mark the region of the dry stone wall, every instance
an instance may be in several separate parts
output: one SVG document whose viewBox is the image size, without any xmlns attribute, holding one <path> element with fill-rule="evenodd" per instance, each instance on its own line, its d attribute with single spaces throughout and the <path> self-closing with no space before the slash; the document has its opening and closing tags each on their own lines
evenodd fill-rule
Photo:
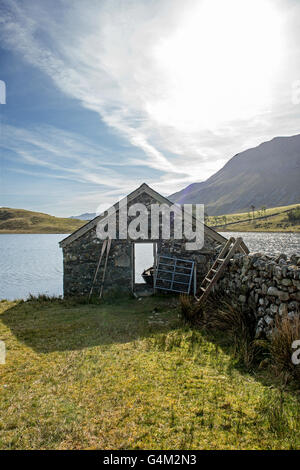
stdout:
<svg viewBox="0 0 300 470">
<path fill-rule="evenodd" d="M 224 275 L 215 288 L 217 292 L 222 293 L 231 298 L 232 305 L 239 305 L 243 308 L 250 309 L 255 317 L 256 321 L 256 336 L 269 335 L 275 323 L 276 316 L 288 315 L 291 319 L 299 315 L 300 299 L 300 254 L 292 255 L 289 259 L 284 253 L 276 257 L 272 257 L 259 253 L 247 255 L 236 254 L 227 268 Z"/>
</svg>

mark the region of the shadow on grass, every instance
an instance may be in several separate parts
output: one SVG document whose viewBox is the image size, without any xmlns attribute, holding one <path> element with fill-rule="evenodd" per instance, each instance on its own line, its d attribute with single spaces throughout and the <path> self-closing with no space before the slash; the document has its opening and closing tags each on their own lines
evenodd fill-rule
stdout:
<svg viewBox="0 0 300 470">
<path fill-rule="evenodd" d="M 24 302 L 22 301 L 6 309 L 2 301 L 2 314 L 0 314 L 0 321 L 9 328 L 18 341 L 24 343 L 38 353 L 47 353 L 57 351 L 79 350 L 100 345 L 110 345 L 116 343 L 125 343 L 150 336 L 156 333 L 167 332 L 174 328 L 178 325 L 178 299 L 160 295 L 139 299 L 134 299 L 126 296 L 115 299 L 107 299 L 101 302 L 88 304 L 85 299 L 34 299 Z"/>
<path fill-rule="evenodd" d="M 192 328 L 201 333 L 202 337 L 215 345 L 216 351 L 221 351 L 231 358 L 227 368 L 237 370 L 242 374 L 250 375 L 267 387 L 275 387 L 281 390 L 287 386 L 291 390 L 295 391 L 300 401 L 300 384 L 295 372 L 290 365 L 280 370 L 270 350 L 270 342 L 266 339 L 255 339 L 255 330 L 256 322 L 254 317 L 250 310 L 241 312 L 241 309 L 231 307 L 228 298 L 224 302 L 224 297 L 217 296 L 209 300 L 203 307 L 199 309 L 198 318 L 188 319 L 188 322 Z M 184 309 L 189 309 L 185 299 L 181 304 Z M 292 348 L 290 353 L 292 356 Z"/>
<path fill-rule="evenodd" d="M 250 375 L 268 387 L 282 387 L 282 382 L 269 373 L 267 368 L 260 369 L 258 362 L 248 367 L 237 352 L 233 343 L 225 332 L 194 326 L 183 327 L 183 322 L 178 317 L 180 310 L 178 298 L 164 295 L 158 295 L 138 300 L 125 296 L 88 304 L 85 299 L 51 299 L 43 298 L 17 303 L 11 308 L 10 304 L 0 303 L 0 333 L 2 323 L 9 328 L 16 339 L 38 353 L 49 353 L 63 351 L 76 351 L 97 346 L 110 346 L 114 344 L 128 343 L 149 338 L 149 344 L 163 351 L 173 348 L 181 347 L 184 341 L 184 349 L 191 351 L 191 358 L 195 353 L 201 360 L 206 342 L 213 344 L 215 349 L 215 366 L 219 367 L 218 362 L 223 360 L 222 353 L 230 357 L 225 370 L 230 374 L 234 369 L 243 375 Z M 220 375 L 224 368 L 220 363 Z"/>
</svg>

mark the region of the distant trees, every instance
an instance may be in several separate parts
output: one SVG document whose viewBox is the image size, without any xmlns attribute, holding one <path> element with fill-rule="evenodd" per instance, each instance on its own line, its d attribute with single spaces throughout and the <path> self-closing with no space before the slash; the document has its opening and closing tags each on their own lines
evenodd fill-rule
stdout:
<svg viewBox="0 0 300 470">
<path fill-rule="evenodd" d="M 4 209 L 0 211 L 0 221 L 3 221 L 14 218 L 17 216 L 14 213 L 9 210 L 6 210 Z"/>
<path fill-rule="evenodd" d="M 262 205 L 260 209 L 257 209 L 257 213 L 256 216 L 261 217 L 266 216 L 266 205 Z M 252 212 L 252 218 L 254 221 L 255 217 L 255 205 L 252 204 L 250 207 L 250 208 Z M 248 211 L 248 217 L 250 220 L 251 216 L 251 212 L 249 211 Z"/>
<path fill-rule="evenodd" d="M 292 223 L 294 224 L 300 222 L 300 207 L 298 207 L 288 212 L 288 220 Z"/>
</svg>

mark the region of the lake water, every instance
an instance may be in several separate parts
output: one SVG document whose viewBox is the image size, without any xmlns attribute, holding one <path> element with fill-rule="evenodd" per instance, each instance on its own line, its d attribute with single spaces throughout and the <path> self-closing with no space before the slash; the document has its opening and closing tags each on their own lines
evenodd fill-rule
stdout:
<svg viewBox="0 0 300 470">
<path fill-rule="evenodd" d="M 279 233 L 257 232 L 228 232 L 224 233 L 220 232 L 224 237 L 228 238 L 232 236 L 236 238 L 241 236 L 251 252 L 260 252 L 271 255 L 282 253 L 284 253 L 289 256 L 295 253 L 300 253 L 300 233 Z"/>
<path fill-rule="evenodd" d="M 66 234 L 0 234 L 0 299 L 6 299 L 27 298 L 30 293 L 33 295 L 43 294 L 52 295 L 62 295 L 63 270 L 62 255 L 62 251 L 58 245 L 59 241 L 66 237 Z M 232 235 L 233 237 L 242 236 L 250 251 L 255 252 L 264 252 L 268 254 L 285 253 L 290 256 L 293 253 L 300 252 L 300 234 L 280 233 L 227 233 L 222 233 L 227 238 Z M 149 260 L 152 254 L 149 252 Z"/>
<path fill-rule="evenodd" d="M 7 299 L 26 298 L 30 294 L 34 295 L 43 294 L 54 295 L 58 296 L 63 294 L 63 270 L 62 251 L 57 244 L 68 235 L 64 234 L 0 234 L 0 299 L 6 298 Z"/>
</svg>

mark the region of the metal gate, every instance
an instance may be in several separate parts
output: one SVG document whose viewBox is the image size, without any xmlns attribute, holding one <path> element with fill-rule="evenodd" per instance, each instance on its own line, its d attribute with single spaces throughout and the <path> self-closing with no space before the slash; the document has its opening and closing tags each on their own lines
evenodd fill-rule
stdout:
<svg viewBox="0 0 300 470">
<path fill-rule="evenodd" d="M 169 291 L 189 294 L 194 270 L 194 266 L 195 262 L 190 260 L 175 258 L 166 256 L 158 255 L 157 265 L 155 270 L 154 283 L 154 289 L 159 289 Z"/>
</svg>

